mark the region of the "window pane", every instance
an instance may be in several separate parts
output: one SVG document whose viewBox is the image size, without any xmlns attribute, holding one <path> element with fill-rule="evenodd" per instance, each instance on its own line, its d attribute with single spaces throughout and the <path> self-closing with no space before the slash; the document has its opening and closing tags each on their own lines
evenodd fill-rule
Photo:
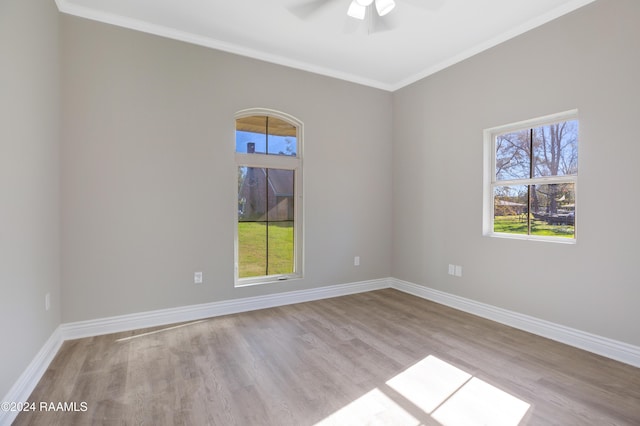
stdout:
<svg viewBox="0 0 640 426">
<path fill-rule="evenodd" d="M 236 120 L 236 152 L 247 153 L 266 153 L 267 136 L 266 134 L 267 128 L 267 117 L 263 116 L 252 116 L 248 117 L 240 118 Z"/>
<path fill-rule="evenodd" d="M 530 130 L 522 130 L 515 132 L 499 135 L 496 138 L 496 171 L 496 180 L 524 179 L 530 177 Z"/>
<path fill-rule="evenodd" d="M 281 274 L 289 274 L 294 272 L 294 170 L 268 169 L 269 194 L 268 231 L 268 275 Z"/>
<path fill-rule="evenodd" d="M 578 133 L 578 124 L 577 120 L 573 120 L 539 127 L 533 129 L 533 149 L 534 177 L 549 176 L 556 176 L 577 174 L 577 155 Z"/>
<path fill-rule="evenodd" d="M 268 192 L 266 176 L 267 169 L 250 167 L 238 167 L 238 221 L 267 221 L 267 212 Z"/>
<path fill-rule="evenodd" d="M 267 234 L 266 230 L 267 226 L 265 222 L 238 222 L 238 264 L 239 268 L 238 273 L 239 278 L 243 278 L 259 276 L 263 276 L 267 274 Z"/>
<path fill-rule="evenodd" d="M 571 183 L 566 183 L 562 184 L 531 185 L 531 210 L 533 219 L 531 226 L 531 235 L 555 236 L 571 238 L 575 238 L 575 185 Z"/>
<path fill-rule="evenodd" d="M 268 199 L 268 221 L 285 221 L 294 219 L 294 171 L 281 169 L 267 169 L 268 177 L 267 175 L 268 189 L 267 193 Z"/>
<path fill-rule="evenodd" d="M 268 222 L 268 275 L 281 274 L 290 274 L 294 272 L 294 221 L 284 221 L 282 222 Z"/>
<path fill-rule="evenodd" d="M 278 155 L 296 156 L 297 152 L 297 138 L 296 140 L 297 131 L 296 127 L 285 121 L 274 117 L 268 117 L 268 137 L 267 154 Z"/>
<path fill-rule="evenodd" d="M 236 120 L 236 152 L 245 153 L 253 153 L 277 155 L 297 156 L 297 130 L 295 126 L 283 120 L 274 117 L 260 116 L 251 116 L 242 118 Z"/>
<path fill-rule="evenodd" d="M 256 168 L 243 166 L 238 168 L 238 246 L 239 278 L 273 275 L 290 274 L 294 272 L 294 184 L 295 172 L 291 170 L 266 168 Z"/>
<path fill-rule="evenodd" d="M 264 153 L 266 150 L 267 140 L 266 135 L 262 134 L 248 132 L 238 131 L 236 133 L 236 152 L 245 153 Z"/>
<path fill-rule="evenodd" d="M 528 189 L 527 185 L 518 185 L 516 186 L 500 186 L 494 188 L 494 232 L 518 234 L 528 234 L 528 205 L 527 201 L 528 193 Z"/>
</svg>

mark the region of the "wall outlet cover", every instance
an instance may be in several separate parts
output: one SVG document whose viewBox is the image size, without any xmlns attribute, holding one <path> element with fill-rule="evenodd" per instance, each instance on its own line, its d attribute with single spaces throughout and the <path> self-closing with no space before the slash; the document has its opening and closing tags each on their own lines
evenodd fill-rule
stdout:
<svg viewBox="0 0 640 426">
<path fill-rule="evenodd" d="M 455 276 L 460 277 L 462 276 L 462 266 L 460 265 L 455 265 Z"/>
</svg>

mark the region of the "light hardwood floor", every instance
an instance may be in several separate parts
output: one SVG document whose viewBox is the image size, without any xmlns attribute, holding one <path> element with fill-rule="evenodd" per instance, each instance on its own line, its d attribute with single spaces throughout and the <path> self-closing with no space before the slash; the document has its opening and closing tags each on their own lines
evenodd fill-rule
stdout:
<svg viewBox="0 0 640 426">
<path fill-rule="evenodd" d="M 15 425 L 304 425 L 411 424 L 640 425 L 640 369 L 617 362 L 390 289 L 227 316 L 171 326 L 120 333 L 65 342 L 29 400 L 38 402 L 77 402 L 77 412 L 23 412 L 16 418 Z"/>
</svg>

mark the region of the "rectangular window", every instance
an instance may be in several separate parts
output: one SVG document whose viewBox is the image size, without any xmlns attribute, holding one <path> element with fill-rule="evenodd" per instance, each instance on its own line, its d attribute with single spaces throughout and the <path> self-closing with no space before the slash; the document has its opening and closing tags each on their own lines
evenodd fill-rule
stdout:
<svg viewBox="0 0 640 426">
<path fill-rule="evenodd" d="M 301 186 L 300 123 L 296 123 L 295 119 L 276 116 L 273 111 L 250 110 L 255 114 L 240 113 L 236 118 L 236 158 L 238 183 L 236 245 L 236 285 L 245 285 L 302 277 L 302 243 Z"/>
<path fill-rule="evenodd" d="M 578 123 L 576 110 L 563 113 L 506 126 L 485 130 L 484 220 L 483 229 L 485 235 L 569 242 L 576 242 L 576 193 L 578 169 Z"/>
<path fill-rule="evenodd" d="M 238 239 L 239 278 L 275 275 L 290 275 L 295 271 L 294 232 L 294 213 L 295 209 L 294 188 L 294 170 L 241 166 L 238 173 L 239 181 Z"/>
</svg>

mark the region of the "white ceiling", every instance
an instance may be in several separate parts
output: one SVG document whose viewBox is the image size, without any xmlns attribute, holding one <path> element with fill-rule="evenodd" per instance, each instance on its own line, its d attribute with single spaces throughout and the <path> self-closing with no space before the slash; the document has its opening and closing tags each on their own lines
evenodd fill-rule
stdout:
<svg viewBox="0 0 640 426">
<path fill-rule="evenodd" d="M 284 65 L 391 91 L 402 87 L 587 4 L 595 0 L 396 0 L 397 7 L 383 18 L 378 18 L 373 9 L 369 10 L 365 21 L 358 21 L 345 15 L 351 0 L 56 0 L 59 10 L 66 13 Z"/>
</svg>

